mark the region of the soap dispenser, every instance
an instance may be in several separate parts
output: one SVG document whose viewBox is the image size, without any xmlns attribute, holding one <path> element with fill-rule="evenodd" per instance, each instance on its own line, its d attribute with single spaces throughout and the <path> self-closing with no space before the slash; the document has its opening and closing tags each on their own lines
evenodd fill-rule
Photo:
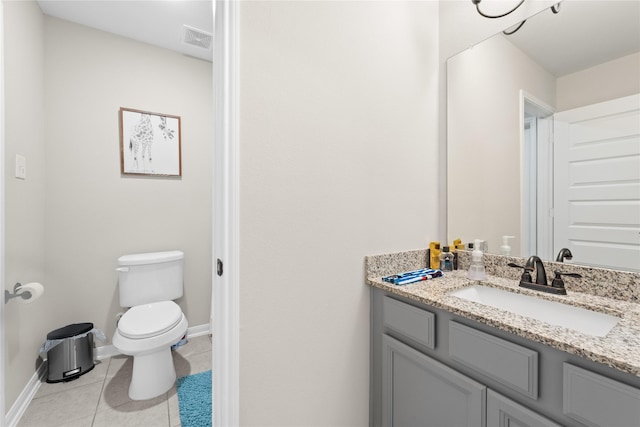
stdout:
<svg viewBox="0 0 640 427">
<path fill-rule="evenodd" d="M 500 248 L 500 254 L 503 255 L 511 255 L 511 248 L 509 244 L 509 239 L 512 239 L 516 237 L 514 236 L 503 235 L 502 238 L 502 245 Z"/>
<path fill-rule="evenodd" d="M 482 240 L 476 239 L 474 243 L 474 249 L 472 253 L 471 263 L 468 272 L 468 278 L 471 280 L 486 280 L 486 273 L 485 268 L 483 262 L 483 254 L 480 249 Z"/>
</svg>

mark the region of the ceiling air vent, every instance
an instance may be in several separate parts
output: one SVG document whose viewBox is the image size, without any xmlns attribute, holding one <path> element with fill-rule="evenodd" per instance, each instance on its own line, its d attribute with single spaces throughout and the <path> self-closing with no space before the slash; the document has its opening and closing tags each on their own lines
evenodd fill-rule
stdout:
<svg viewBox="0 0 640 427">
<path fill-rule="evenodd" d="M 206 32 L 189 26 L 184 24 L 184 43 L 190 45 L 198 47 L 204 49 L 210 49 L 212 41 L 212 34 Z"/>
</svg>

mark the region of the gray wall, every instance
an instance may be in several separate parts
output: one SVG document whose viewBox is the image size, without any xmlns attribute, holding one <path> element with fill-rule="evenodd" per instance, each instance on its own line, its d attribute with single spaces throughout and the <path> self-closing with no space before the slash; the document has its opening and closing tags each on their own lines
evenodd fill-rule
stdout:
<svg viewBox="0 0 640 427">
<path fill-rule="evenodd" d="M 46 283 L 45 266 L 45 191 L 44 112 L 43 103 L 44 89 L 43 56 L 44 42 L 43 16 L 35 2 L 4 2 L 5 70 L 5 155 L 5 266 L 4 285 L 11 290 L 16 282 L 25 283 L 35 281 Z M 51 322 L 50 313 L 53 309 L 46 293 L 39 301 L 26 305 L 19 305 L 15 300 L 4 306 L 5 392 L 5 410 L 9 408 L 35 371 L 35 364 L 39 348 Z M 15 154 L 24 155 L 27 161 L 27 180 L 15 179 Z"/>
<path fill-rule="evenodd" d="M 557 111 L 562 111 L 640 93 L 640 53 L 634 53 L 605 63 L 561 77 L 557 79 Z"/>
<path fill-rule="evenodd" d="M 438 4 L 434 2 L 240 2 L 240 420 L 243 426 L 368 426 L 369 348 L 369 289 L 364 280 L 364 255 L 425 247 L 437 233 L 437 184 L 439 171 L 437 142 L 438 40 Z"/>
<path fill-rule="evenodd" d="M 178 301 L 192 326 L 209 323 L 211 294 L 212 114 L 212 68 L 210 63 L 57 19 L 43 16 L 34 2 L 6 2 L 7 44 L 7 83 L 7 120 L 15 129 L 7 129 L 7 188 L 7 280 L 41 281 L 46 290 L 42 298 L 28 306 L 6 305 L 6 406 L 8 410 L 35 371 L 35 359 L 47 332 L 70 323 L 91 321 L 111 338 L 115 329 L 115 316 L 119 311 L 116 266 L 116 257 L 129 253 L 177 249 L 185 251 L 185 296 Z M 181 179 L 124 177 L 120 174 L 118 109 L 125 107 L 182 116 L 182 159 L 183 175 Z M 23 182 L 13 179 L 12 151 L 26 153 L 29 178 Z"/>
</svg>

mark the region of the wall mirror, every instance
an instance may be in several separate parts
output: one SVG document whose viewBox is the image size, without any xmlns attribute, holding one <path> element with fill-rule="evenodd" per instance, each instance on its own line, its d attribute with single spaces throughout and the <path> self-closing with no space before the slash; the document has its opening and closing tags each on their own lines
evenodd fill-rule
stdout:
<svg viewBox="0 0 640 427">
<path fill-rule="evenodd" d="M 510 236 L 511 255 L 526 257 L 535 254 L 552 261 L 563 246 L 572 249 L 573 263 L 640 272 L 640 94 L 640 3 L 633 1 L 563 1 L 558 14 L 547 9 L 530 18 L 512 35 L 500 33 L 450 58 L 447 62 L 447 235 L 449 242 L 459 237 L 465 242 L 481 239 L 487 241 L 488 253 L 501 253 L 502 236 Z M 558 154 L 558 146 L 572 146 L 558 139 L 564 134 L 582 137 L 580 148 L 603 150 L 577 163 Z M 623 103 L 618 117 L 599 110 L 615 100 Z M 605 194 L 596 200 L 589 196 L 577 201 L 572 193 L 592 190 Z M 584 111 L 598 111 L 598 118 L 589 122 L 573 116 Z M 583 126 L 563 127 L 565 122 L 589 124 Z M 578 188 L 562 189 L 573 182 Z"/>
</svg>

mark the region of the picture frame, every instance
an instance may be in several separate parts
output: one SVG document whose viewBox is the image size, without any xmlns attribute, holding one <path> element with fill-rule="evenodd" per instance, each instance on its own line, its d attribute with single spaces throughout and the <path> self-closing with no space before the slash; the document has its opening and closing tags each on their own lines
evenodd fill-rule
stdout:
<svg viewBox="0 0 640 427">
<path fill-rule="evenodd" d="M 173 177 L 182 177 L 181 148 L 181 120 L 180 116 L 166 114 L 121 107 L 119 111 L 120 137 L 120 162 L 122 175 L 139 175 Z"/>
</svg>

